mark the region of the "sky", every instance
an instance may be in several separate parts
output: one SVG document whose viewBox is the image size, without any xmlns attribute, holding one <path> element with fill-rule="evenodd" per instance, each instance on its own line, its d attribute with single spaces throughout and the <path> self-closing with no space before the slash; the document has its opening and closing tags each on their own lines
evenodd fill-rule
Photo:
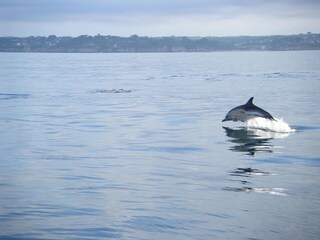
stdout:
<svg viewBox="0 0 320 240">
<path fill-rule="evenodd" d="M 296 34 L 309 32 L 320 33 L 320 0 L 0 0 L 0 36 L 15 36 L 20 37 L 58 35 L 56 36 L 102 35 L 130 36 L 136 34 L 140 36 L 148 36 L 152 37 L 161 36 L 228 36 L 251 35 L 255 36 Z"/>
</svg>

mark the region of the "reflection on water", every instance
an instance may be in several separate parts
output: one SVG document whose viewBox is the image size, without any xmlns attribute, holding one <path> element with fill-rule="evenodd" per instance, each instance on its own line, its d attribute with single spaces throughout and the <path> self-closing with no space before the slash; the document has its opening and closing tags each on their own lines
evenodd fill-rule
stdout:
<svg viewBox="0 0 320 240">
<path fill-rule="evenodd" d="M 230 175 L 233 176 L 249 177 L 256 176 L 267 176 L 272 175 L 271 173 L 259 170 L 260 169 L 255 169 L 248 167 L 250 168 L 238 168 L 232 171 Z"/>
<path fill-rule="evenodd" d="M 273 149 L 277 147 L 270 143 L 273 139 L 280 138 L 284 138 L 288 136 L 288 133 L 280 133 L 265 131 L 260 129 L 244 128 L 233 129 L 227 127 L 223 127 L 226 132 L 226 136 L 230 138 L 228 141 L 234 144 L 234 145 L 230 147 L 231 151 L 247 153 L 246 154 L 254 157 L 256 152 L 260 152 L 273 153 Z M 242 184 L 239 186 L 232 186 L 224 187 L 223 190 L 228 191 L 236 192 L 255 193 L 260 193 L 281 196 L 286 196 L 286 189 L 278 187 L 274 187 L 250 186 L 255 184 L 247 180 L 251 179 L 253 182 L 255 177 L 277 175 L 272 173 L 265 171 L 249 167 L 241 168 L 240 167 L 230 171 L 229 175 L 237 178 L 232 180 L 232 182 L 237 181 L 235 182 Z M 243 180 L 244 177 L 246 180 Z"/>
<path fill-rule="evenodd" d="M 249 193 L 251 192 L 267 194 L 281 196 L 286 196 L 286 194 L 284 193 L 286 190 L 287 189 L 279 188 L 267 188 L 259 187 L 247 187 L 231 188 L 227 187 L 223 190 L 238 192 L 245 192 Z"/>
<path fill-rule="evenodd" d="M 260 193 L 273 195 L 282 196 L 286 196 L 286 192 L 285 194 L 286 189 L 278 187 L 260 187 L 262 186 L 257 187 L 249 186 L 255 183 L 249 182 L 252 180 L 253 182 L 255 177 L 277 175 L 272 173 L 248 167 L 249 168 L 237 168 L 233 170 L 229 173 L 230 176 L 235 177 L 236 177 L 236 179 L 232 179 L 232 182 L 237 181 L 235 182 L 242 184 L 239 186 L 224 187 L 223 190 L 227 191 L 252 193 L 252 192 L 256 193 Z M 247 178 L 244 181 L 243 178 Z"/>
<path fill-rule="evenodd" d="M 226 130 L 226 135 L 230 138 L 229 142 L 234 143 L 234 145 L 230 147 L 230 151 L 243 152 L 249 155 L 254 156 L 256 152 L 265 152 L 272 153 L 275 146 L 270 143 L 272 139 L 289 137 L 289 133 L 282 133 L 270 132 L 259 129 L 255 129 L 243 128 L 234 129 L 226 127 L 222 127 Z"/>
</svg>

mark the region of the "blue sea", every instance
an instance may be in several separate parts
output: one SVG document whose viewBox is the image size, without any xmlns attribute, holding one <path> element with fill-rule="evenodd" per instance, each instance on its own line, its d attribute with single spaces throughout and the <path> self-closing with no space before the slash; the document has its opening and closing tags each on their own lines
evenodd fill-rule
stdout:
<svg viewBox="0 0 320 240">
<path fill-rule="evenodd" d="M 0 239 L 19 240 L 79 240 L 117 239 L 148 240 L 173 239 L 177 240 L 248 239 L 281 239 L 285 240 L 320 239 L 320 51 L 289 52 L 253 52 L 92 54 L 0 53 Z M 280 133 L 258 129 L 250 129 L 240 122 L 220 122 L 231 108 L 245 103 L 253 95 L 255 104 L 287 123 L 296 132 Z"/>
</svg>

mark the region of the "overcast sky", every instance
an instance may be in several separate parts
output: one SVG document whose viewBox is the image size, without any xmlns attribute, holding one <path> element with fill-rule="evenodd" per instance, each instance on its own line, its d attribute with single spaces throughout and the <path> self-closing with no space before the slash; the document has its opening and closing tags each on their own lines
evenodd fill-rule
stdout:
<svg viewBox="0 0 320 240">
<path fill-rule="evenodd" d="M 22 36 L 38 35 L 45 36 L 54 34 L 60 36 L 97 35 L 95 34 L 108 35 L 129 36 L 135 34 L 142 36 L 221 36 L 256 35 L 293 34 L 311 32 L 320 33 L 320 0 L 0 0 L 0 36 Z"/>
</svg>

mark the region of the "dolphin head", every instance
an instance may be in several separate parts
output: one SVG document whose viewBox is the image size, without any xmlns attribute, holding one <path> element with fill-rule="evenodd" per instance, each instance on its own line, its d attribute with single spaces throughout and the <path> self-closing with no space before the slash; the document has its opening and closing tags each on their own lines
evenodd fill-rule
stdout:
<svg viewBox="0 0 320 240">
<path fill-rule="evenodd" d="M 227 116 L 221 121 L 223 122 L 233 120 L 231 119 Z"/>
<path fill-rule="evenodd" d="M 245 112 L 242 108 L 238 107 L 237 107 L 233 109 L 228 112 L 225 117 L 222 121 L 222 122 L 229 121 L 243 121 L 247 120 L 245 118 Z"/>
<path fill-rule="evenodd" d="M 222 121 L 222 122 L 229 121 L 242 121 L 242 122 L 246 121 L 248 117 L 246 113 L 248 108 L 254 106 L 252 100 L 253 102 L 253 97 L 251 97 L 247 102 L 246 104 L 236 107 L 232 109 L 227 113 L 225 117 Z"/>
<path fill-rule="evenodd" d="M 231 115 L 229 113 L 231 112 L 228 112 L 224 119 L 223 118 L 222 122 L 229 121 L 233 120 L 232 119 Z"/>
</svg>

